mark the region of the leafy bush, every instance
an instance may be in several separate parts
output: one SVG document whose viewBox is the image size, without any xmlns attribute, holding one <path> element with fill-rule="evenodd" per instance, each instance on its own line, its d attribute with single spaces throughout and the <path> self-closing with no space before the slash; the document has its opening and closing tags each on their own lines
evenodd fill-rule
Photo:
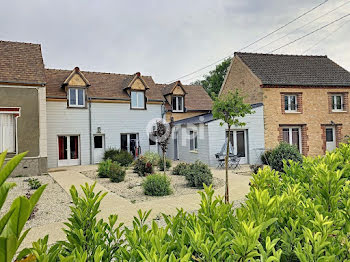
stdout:
<svg viewBox="0 0 350 262">
<path fill-rule="evenodd" d="M 38 179 L 34 178 L 29 178 L 27 181 L 30 188 L 30 189 L 34 190 L 32 189 L 36 189 L 40 188 L 41 184 L 41 183 Z"/>
<path fill-rule="evenodd" d="M 153 165 L 151 166 L 157 166 L 161 158 L 159 154 L 157 153 L 151 152 L 149 151 L 147 152 L 143 155 L 147 162 L 149 162 Z"/>
<path fill-rule="evenodd" d="M 147 176 L 142 185 L 144 190 L 145 195 L 156 196 L 163 196 L 171 194 L 170 181 L 169 177 L 165 175 L 161 174 L 155 174 Z"/>
<path fill-rule="evenodd" d="M 302 163 L 303 161 L 302 155 L 300 153 L 297 147 L 293 145 L 292 145 L 282 142 L 275 148 L 274 148 L 268 156 L 268 161 L 271 168 L 276 170 L 277 171 L 282 172 L 283 170 L 283 160 L 292 160 L 296 162 Z"/>
<path fill-rule="evenodd" d="M 113 182 L 120 183 L 118 182 L 124 181 L 126 174 L 125 168 L 120 165 L 121 164 L 116 163 L 112 163 L 110 167 L 109 174 L 110 181 Z"/>
<path fill-rule="evenodd" d="M 172 173 L 174 175 L 185 176 L 188 171 L 190 167 L 190 164 L 186 163 L 179 163 L 178 165 L 173 168 Z"/>
<path fill-rule="evenodd" d="M 152 164 L 149 162 L 147 162 L 146 158 L 142 156 L 139 157 L 139 158 L 135 160 L 134 165 L 134 172 L 140 175 L 141 176 L 146 176 L 154 173 L 154 169 Z"/>
<path fill-rule="evenodd" d="M 123 166 L 128 166 L 132 163 L 134 158 L 132 154 L 124 150 L 110 148 L 106 150 L 104 154 L 104 160 L 110 159 L 114 162 L 116 162 Z"/>
<path fill-rule="evenodd" d="M 213 188 L 204 186 L 204 192 L 198 192 L 201 196 L 200 207 L 197 214 L 189 213 L 180 208 L 175 216 L 162 215 L 166 226 L 161 228 L 155 221 L 147 221 L 151 211 L 146 212 L 138 211 L 138 216 L 133 219 L 132 227 L 125 227 L 121 224 L 117 225 L 117 216 L 111 216 L 108 223 L 102 220 L 97 221 L 96 216 L 99 211 L 100 202 L 104 195 L 93 192 L 93 187 L 83 186 L 84 197 L 79 197 L 75 187 L 71 189 L 73 200 L 72 214 L 65 229 L 66 239 L 47 250 L 47 240 L 37 241 L 29 251 L 40 261 L 163 261 L 283 261 L 350 261 L 350 237 L 350 145 L 342 144 L 338 149 L 321 157 L 304 159 L 303 164 L 292 161 L 284 161 L 283 172 L 281 173 L 266 167 L 252 176 L 250 191 L 246 197 L 246 201 L 238 208 L 234 209 L 233 204 L 225 204 L 222 197 L 215 197 Z"/>
<path fill-rule="evenodd" d="M 163 163 L 164 161 L 161 157 L 158 163 L 158 164 L 160 171 L 164 171 L 164 167 Z M 166 169 L 169 169 L 171 167 L 171 163 L 172 164 L 170 159 L 166 159 Z"/>
<path fill-rule="evenodd" d="M 252 173 L 257 173 L 259 170 L 260 169 L 264 168 L 263 167 L 263 165 L 256 164 L 254 165 L 250 165 L 250 169 L 254 172 Z"/>
<path fill-rule="evenodd" d="M 2 216 L 0 219 L 0 261 L 12 261 L 19 247 L 26 236 L 30 229 L 28 229 L 22 233 L 22 231 L 26 223 L 33 211 L 38 201 L 46 186 L 45 184 L 38 189 L 28 198 L 24 196 L 20 196 L 13 200 L 10 209 L 6 212 L 1 212 Z M 28 153 L 22 153 L 15 156 L 4 165 L 4 162 L 8 151 L 6 151 L 0 154 L 0 212 L 5 210 L 1 210 L 9 192 L 16 184 L 14 183 L 6 182 L 7 179 L 23 158 Z"/>
<path fill-rule="evenodd" d="M 211 183 L 212 185 L 213 176 L 211 171 L 209 167 L 205 164 L 198 160 L 195 163 L 191 164 L 189 168 L 185 171 L 185 176 L 190 186 L 196 187 L 199 188 L 203 188 L 203 184 L 207 185 L 208 187 Z"/>
<path fill-rule="evenodd" d="M 109 176 L 110 169 L 112 162 L 112 160 L 110 159 L 106 159 L 108 160 L 105 160 L 99 163 L 98 168 L 98 176 L 101 178 L 108 178 Z"/>
</svg>

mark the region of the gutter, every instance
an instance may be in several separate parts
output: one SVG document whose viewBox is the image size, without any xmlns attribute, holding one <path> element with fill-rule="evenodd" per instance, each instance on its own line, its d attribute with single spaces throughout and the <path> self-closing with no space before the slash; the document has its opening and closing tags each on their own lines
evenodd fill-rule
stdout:
<svg viewBox="0 0 350 262">
<path fill-rule="evenodd" d="M 17 84 L 28 85 L 32 85 L 37 86 L 37 85 L 41 86 L 45 86 L 46 84 L 47 83 L 33 82 L 26 82 L 16 81 L 0 80 L 0 83 Z"/>
</svg>

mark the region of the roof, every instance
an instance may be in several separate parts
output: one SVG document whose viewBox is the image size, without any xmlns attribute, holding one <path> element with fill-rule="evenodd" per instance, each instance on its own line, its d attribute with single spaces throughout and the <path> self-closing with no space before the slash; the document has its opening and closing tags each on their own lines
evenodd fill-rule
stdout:
<svg viewBox="0 0 350 262">
<path fill-rule="evenodd" d="M 309 86 L 350 86 L 350 72 L 349 72 L 337 64 L 326 56 L 313 56 L 291 55 L 264 54 L 252 53 L 246 53 L 238 52 L 234 54 L 239 57 L 261 81 L 263 85 L 286 85 Z"/>
<path fill-rule="evenodd" d="M 120 74 L 110 73 L 90 72 L 86 71 L 80 71 L 90 83 L 89 92 L 89 96 L 96 98 L 124 99 L 128 100 L 130 99 L 128 95 L 123 89 L 128 86 L 130 82 L 134 79 L 135 75 Z M 46 78 L 47 82 L 46 87 L 48 97 L 66 97 L 66 92 L 61 87 L 65 80 L 70 75 L 72 71 L 70 70 L 46 69 Z M 151 76 L 141 76 L 145 82 L 150 88 L 147 92 L 148 99 L 153 100 L 164 100 L 160 89 L 157 88 Z"/>
<path fill-rule="evenodd" d="M 4 41 L 0 41 L 0 82 L 16 83 L 23 84 L 37 84 L 41 85 L 45 83 L 45 76 L 44 67 L 40 44 L 25 43 L 17 42 Z"/>
<path fill-rule="evenodd" d="M 208 123 L 212 121 L 218 120 L 213 117 L 212 113 L 208 113 L 206 114 L 200 115 L 184 119 L 180 120 L 174 122 L 175 125 L 194 124 L 203 124 Z M 255 103 L 257 104 L 252 104 L 251 106 L 253 109 L 256 108 L 263 106 L 263 103 Z"/>
</svg>

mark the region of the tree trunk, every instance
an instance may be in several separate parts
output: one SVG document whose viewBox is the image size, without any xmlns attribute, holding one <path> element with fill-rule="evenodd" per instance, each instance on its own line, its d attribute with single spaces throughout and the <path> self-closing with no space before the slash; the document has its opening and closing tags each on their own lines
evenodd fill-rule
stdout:
<svg viewBox="0 0 350 262">
<path fill-rule="evenodd" d="M 163 152 L 163 166 L 164 176 L 166 173 L 166 158 L 164 150 Z"/>
<path fill-rule="evenodd" d="M 229 190 L 228 173 L 228 168 L 229 152 L 230 134 L 230 127 L 228 124 L 227 146 L 226 150 L 225 165 L 225 203 L 229 203 Z"/>
</svg>

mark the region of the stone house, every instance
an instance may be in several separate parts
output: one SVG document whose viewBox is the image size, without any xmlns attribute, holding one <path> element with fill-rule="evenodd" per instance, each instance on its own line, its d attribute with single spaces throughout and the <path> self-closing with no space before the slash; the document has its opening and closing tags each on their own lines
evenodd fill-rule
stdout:
<svg viewBox="0 0 350 262">
<path fill-rule="evenodd" d="M 45 83 L 46 83 L 44 66 L 41 51 L 41 46 L 37 44 L 20 43 L 16 42 L 0 41 L 0 152 L 7 151 L 7 161 L 20 152 L 28 151 L 27 155 L 17 168 L 14 171 L 13 175 L 37 175 L 47 172 L 47 149 L 46 126 L 46 92 Z"/>
<path fill-rule="evenodd" d="M 350 120 L 348 95 L 350 91 L 350 73 L 326 56 L 309 56 L 242 53 L 235 53 L 221 89 L 220 96 L 231 90 L 238 89 L 245 98 L 246 103 L 264 103 L 264 118 L 265 150 L 273 148 L 283 141 L 297 146 L 302 154 L 311 156 L 322 155 L 328 150 L 332 150 L 342 142 L 345 136 L 350 135 Z"/>
</svg>

